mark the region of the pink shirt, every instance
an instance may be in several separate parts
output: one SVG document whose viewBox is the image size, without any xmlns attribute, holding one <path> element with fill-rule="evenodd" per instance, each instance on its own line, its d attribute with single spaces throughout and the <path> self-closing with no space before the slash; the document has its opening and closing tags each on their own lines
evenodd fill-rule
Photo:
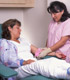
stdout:
<svg viewBox="0 0 70 80">
<path fill-rule="evenodd" d="M 58 24 L 57 22 L 52 21 L 49 26 L 48 35 L 48 41 L 47 46 L 50 47 L 52 46 L 60 40 L 62 36 L 66 36 L 69 35 L 70 37 L 70 18 L 65 21 Z M 56 52 L 59 51 L 66 55 L 67 56 L 66 59 L 67 62 L 70 62 L 70 39 L 68 40 L 67 41 L 64 46 L 63 46 L 56 51 Z"/>
</svg>

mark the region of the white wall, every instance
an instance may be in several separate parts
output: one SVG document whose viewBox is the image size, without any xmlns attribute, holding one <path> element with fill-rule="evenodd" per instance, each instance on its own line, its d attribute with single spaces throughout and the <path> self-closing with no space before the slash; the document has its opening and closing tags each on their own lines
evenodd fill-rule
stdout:
<svg viewBox="0 0 70 80">
<path fill-rule="evenodd" d="M 46 43 L 47 35 L 47 29 L 49 22 L 49 17 L 46 15 L 48 15 L 46 10 L 47 6 L 47 0 L 35 0 L 35 7 L 33 8 L 0 8 L 0 23 L 1 23 L 7 20 L 7 19 L 14 18 L 15 18 L 21 21 L 22 25 L 22 32 L 21 36 L 23 36 L 33 44 L 37 46 L 38 47 L 44 47 Z"/>
<path fill-rule="evenodd" d="M 49 20 L 48 16 L 46 15 L 48 15 L 47 10 L 47 0 L 35 0 L 35 7 L 34 8 L 26 9 L 22 12 L 24 12 L 24 23 L 23 28 L 24 32 L 23 30 L 24 33 L 23 33 L 26 38 L 35 45 L 39 47 L 44 47 L 46 45 L 47 35 L 47 28 L 49 23 L 48 19 Z"/>
<path fill-rule="evenodd" d="M 2 23 L 7 20 L 11 18 L 16 18 L 22 22 L 23 20 L 23 9 L 19 9 L 18 7 L 18 9 L 14 8 L 0 8 L 0 23 Z"/>
</svg>

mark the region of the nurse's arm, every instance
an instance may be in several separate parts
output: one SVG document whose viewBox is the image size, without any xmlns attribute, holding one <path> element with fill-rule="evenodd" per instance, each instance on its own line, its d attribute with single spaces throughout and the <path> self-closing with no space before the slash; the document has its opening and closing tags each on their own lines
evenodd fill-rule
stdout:
<svg viewBox="0 0 70 80">
<path fill-rule="evenodd" d="M 58 50 L 60 48 L 65 45 L 66 41 L 70 39 L 70 36 L 65 36 L 61 38 L 57 43 L 50 47 L 51 50 L 54 51 Z"/>
</svg>

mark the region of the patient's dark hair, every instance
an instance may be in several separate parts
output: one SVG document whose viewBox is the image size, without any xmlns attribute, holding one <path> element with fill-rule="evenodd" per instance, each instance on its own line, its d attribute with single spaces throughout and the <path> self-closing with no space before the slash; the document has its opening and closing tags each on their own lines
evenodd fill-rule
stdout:
<svg viewBox="0 0 70 80">
<path fill-rule="evenodd" d="M 21 22 L 16 19 L 10 19 L 6 21 L 2 24 L 2 38 L 4 38 L 10 40 L 11 39 L 11 35 L 9 30 L 8 27 L 14 28 L 12 27 L 15 25 L 21 26 Z"/>
<path fill-rule="evenodd" d="M 69 17 L 70 19 L 70 15 L 69 12 L 67 10 L 66 5 L 64 3 L 57 1 L 53 1 L 55 2 L 51 2 L 49 7 L 47 9 L 48 12 L 51 13 L 57 13 L 62 11 L 63 9 L 64 11 L 64 12 L 60 20 L 62 22 L 68 19 Z"/>
</svg>

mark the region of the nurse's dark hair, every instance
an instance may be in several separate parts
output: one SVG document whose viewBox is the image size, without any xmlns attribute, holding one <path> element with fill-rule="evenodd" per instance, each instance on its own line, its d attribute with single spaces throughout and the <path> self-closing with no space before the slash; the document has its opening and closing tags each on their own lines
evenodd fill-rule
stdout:
<svg viewBox="0 0 70 80">
<path fill-rule="evenodd" d="M 60 20 L 62 22 L 63 22 L 69 18 L 70 18 L 70 14 L 67 10 L 66 6 L 63 2 L 55 1 L 53 2 L 51 2 L 49 7 L 47 9 L 48 12 L 51 13 L 57 13 L 62 11 L 63 9 L 64 11 L 64 12 Z"/>
<path fill-rule="evenodd" d="M 2 38 L 4 38 L 10 40 L 11 39 L 11 35 L 9 30 L 8 27 L 14 28 L 12 27 L 15 25 L 21 26 L 21 22 L 16 19 L 10 19 L 6 21 L 2 24 Z"/>
</svg>

